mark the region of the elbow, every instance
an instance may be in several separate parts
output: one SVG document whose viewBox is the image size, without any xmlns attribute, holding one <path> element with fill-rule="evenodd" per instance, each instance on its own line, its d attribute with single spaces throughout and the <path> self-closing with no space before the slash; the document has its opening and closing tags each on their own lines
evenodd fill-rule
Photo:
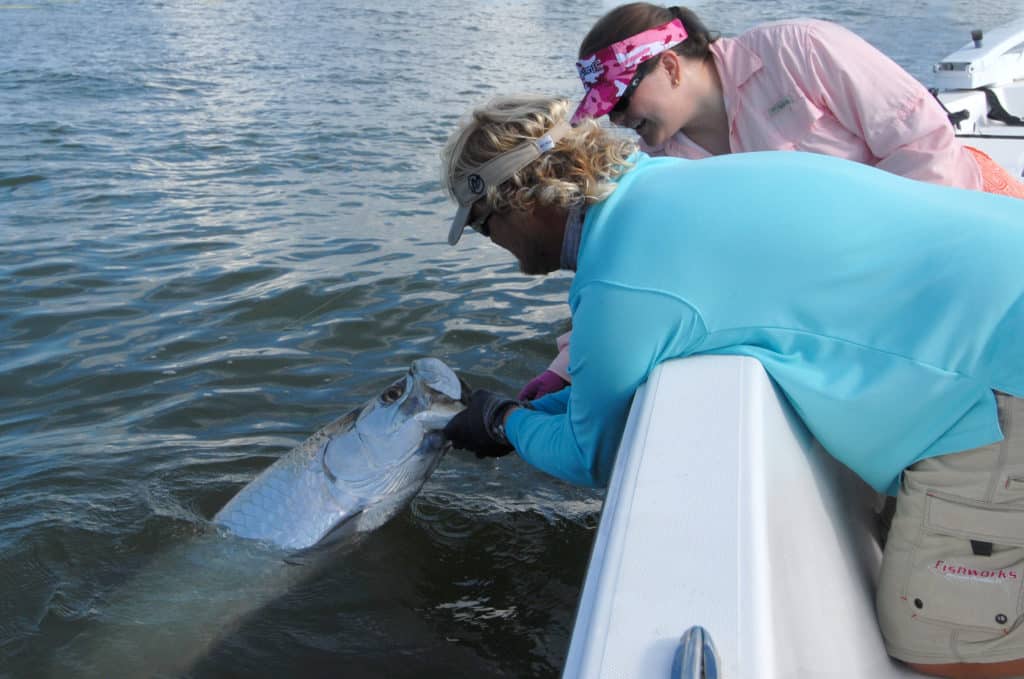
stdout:
<svg viewBox="0 0 1024 679">
<path fill-rule="evenodd" d="M 581 472 L 579 485 L 584 485 L 592 488 L 603 489 L 607 487 L 609 483 L 614 461 L 615 453 L 614 448 L 610 451 L 596 450 L 588 452 L 578 448 L 579 468 Z"/>
</svg>

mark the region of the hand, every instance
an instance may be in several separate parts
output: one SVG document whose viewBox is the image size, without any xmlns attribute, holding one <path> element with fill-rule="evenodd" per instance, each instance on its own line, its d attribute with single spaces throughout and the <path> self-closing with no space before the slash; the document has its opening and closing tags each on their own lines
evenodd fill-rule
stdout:
<svg viewBox="0 0 1024 679">
<path fill-rule="evenodd" d="M 547 394 L 556 392 L 566 387 L 569 383 L 556 373 L 550 370 L 546 370 L 526 384 L 519 393 L 517 398 L 520 400 L 534 400 Z"/>
<path fill-rule="evenodd" d="M 511 407 L 519 404 L 515 401 L 484 390 L 477 389 L 471 396 L 467 408 L 452 418 L 444 430 L 444 435 L 458 448 L 472 451 L 479 457 L 499 457 L 514 451 L 504 434 L 503 419 Z"/>
</svg>

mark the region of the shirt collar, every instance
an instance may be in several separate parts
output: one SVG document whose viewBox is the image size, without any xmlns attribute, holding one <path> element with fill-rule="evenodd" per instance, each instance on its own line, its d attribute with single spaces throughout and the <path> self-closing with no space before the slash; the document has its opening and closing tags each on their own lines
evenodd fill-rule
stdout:
<svg viewBox="0 0 1024 679">
<path fill-rule="evenodd" d="M 721 38 L 710 44 L 709 48 L 712 55 L 726 94 L 739 88 L 755 73 L 762 68 L 763 63 L 759 56 L 738 40 L 733 38 Z"/>
<path fill-rule="evenodd" d="M 570 208 L 567 218 L 562 248 L 560 258 L 560 269 L 575 271 L 581 241 L 584 218 L 586 209 L 586 205 L 579 205 Z"/>
</svg>

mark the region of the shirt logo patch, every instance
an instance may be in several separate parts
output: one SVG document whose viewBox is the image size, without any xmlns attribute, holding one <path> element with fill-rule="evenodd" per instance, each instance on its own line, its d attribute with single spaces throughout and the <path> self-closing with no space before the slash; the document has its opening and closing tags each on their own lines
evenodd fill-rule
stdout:
<svg viewBox="0 0 1024 679">
<path fill-rule="evenodd" d="M 769 116 L 773 116 L 784 110 L 792 105 L 793 101 L 790 97 L 786 96 L 771 106 L 768 112 Z"/>
<path fill-rule="evenodd" d="M 943 576 L 980 582 L 987 582 L 992 583 L 1006 581 L 1019 581 L 1019 575 L 1016 569 L 1008 568 L 981 569 L 968 567 L 961 565 L 948 563 L 939 559 L 930 569 Z"/>
</svg>

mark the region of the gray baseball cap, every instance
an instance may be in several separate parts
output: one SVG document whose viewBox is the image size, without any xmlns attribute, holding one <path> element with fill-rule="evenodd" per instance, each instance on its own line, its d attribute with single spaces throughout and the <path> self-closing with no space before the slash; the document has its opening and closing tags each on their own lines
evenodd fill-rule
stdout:
<svg viewBox="0 0 1024 679">
<path fill-rule="evenodd" d="M 565 136 L 572 128 L 568 122 L 563 120 L 538 139 L 524 143 L 487 161 L 456 180 L 452 189 L 459 206 L 451 225 L 448 237 L 448 243 L 453 246 L 458 242 L 468 222 L 472 205 L 485 196 L 489 187 L 498 186 L 555 146 L 556 142 Z"/>
</svg>

